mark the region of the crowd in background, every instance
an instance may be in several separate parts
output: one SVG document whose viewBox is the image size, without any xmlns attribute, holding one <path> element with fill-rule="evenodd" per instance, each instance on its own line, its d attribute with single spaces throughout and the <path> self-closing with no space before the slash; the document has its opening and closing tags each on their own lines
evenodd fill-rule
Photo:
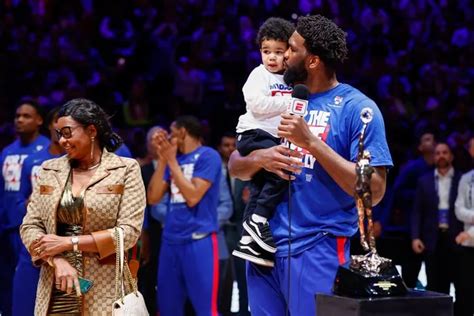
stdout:
<svg viewBox="0 0 474 316">
<path fill-rule="evenodd" d="M 339 73 L 339 80 L 354 85 L 376 101 L 384 115 L 390 147 L 397 168 L 414 154 L 410 146 L 416 144 L 415 135 L 428 126 L 436 129 L 459 153 L 469 134 L 474 117 L 472 103 L 474 65 L 471 57 L 474 51 L 474 7 L 470 1 L 436 0 L 394 1 L 353 0 L 349 1 L 251 1 L 162 1 L 140 0 L 135 1 L 49 0 L 5 0 L 0 2 L 0 98 L 1 146 L 12 140 L 11 119 L 14 105 L 24 96 L 35 99 L 45 107 L 57 106 L 72 98 L 82 96 L 94 100 L 113 115 L 113 124 L 124 137 L 134 156 L 144 156 L 145 128 L 157 123 L 166 124 L 179 114 L 194 114 L 206 121 L 208 128 L 208 142 L 215 145 L 223 132 L 233 130 L 239 116 L 245 109 L 241 88 L 250 71 L 261 62 L 255 41 L 256 31 L 266 17 L 278 16 L 292 20 L 298 15 L 317 13 L 330 17 L 348 33 L 349 59 Z M 464 153 L 457 163 L 466 164 L 468 156 Z"/>
<path fill-rule="evenodd" d="M 299 15 L 319 13 L 332 19 L 348 33 L 349 59 L 339 71 L 339 81 L 352 84 L 373 99 L 383 113 L 388 141 L 395 166 L 389 173 L 387 197 L 378 208 L 379 213 L 390 213 L 392 209 L 392 188 L 402 165 L 416 157 L 422 135 L 428 130 L 448 143 L 454 154 L 453 164 L 460 173 L 472 169 L 472 160 L 465 148 L 474 131 L 474 109 L 472 105 L 474 78 L 474 10 L 473 2 L 462 0 L 409 0 L 395 1 L 359 0 L 301 0 L 297 1 L 267 0 L 201 1 L 197 0 L 165 1 L 137 0 L 133 1 L 53 0 L 1 0 L 0 6 L 0 149 L 14 140 L 13 118 L 16 106 L 23 97 L 36 100 L 46 111 L 76 97 L 85 97 L 95 101 L 112 116 L 112 123 L 132 153 L 144 165 L 153 158 L 147 155 L 146 136 L 149 128 L 157 124 L 167 127 L 178 115 L 191 114 L 200 118 L 206 127 L 205 143 L 217 147 L 222 136 L 234 131 L 239 116 L 246 111 L 241 88 L 250 71 L 261 62 L 255 39 L 258 28 L 268 16 L 277 16 L 293 20 Z M 380 216 L 379 220 L 391 218 Z"/>
</svg>

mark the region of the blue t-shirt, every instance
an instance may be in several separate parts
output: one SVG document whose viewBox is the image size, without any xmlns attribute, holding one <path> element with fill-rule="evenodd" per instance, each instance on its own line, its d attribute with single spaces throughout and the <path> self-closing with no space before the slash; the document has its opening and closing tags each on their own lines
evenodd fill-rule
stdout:
<svg viewBox="0 0 474 316">
<path fill-rule="evenodd" d="M 123 143 L 119 148 L 118 147 L 114 153 L 119 156 L 124 157 L 133 158 L 131 153 L 129 149 L 125 143 Z"/>
<path fill-rule="evenodd" d="M 45 161 L 51 159 L 59 157 L 61 155 L 54 155 L 49 152 L 49 147 L 47 147 L 33 155 L 26 158 L 23 164 L 20 181 L 21 182 L 20 189 L 17 200 L 18 209 L 22 218 L 26 215 L 26 202 L 31 194 L 35 186 L 38 179 L 41 168 L 41 164 Z"/>
<path fill-rule="evenodd" d="M 409 234 L 411 225 L 410 223 L 410 219 L 414 204 L 417 182 L 423 175 L 434 170 L 434 165 L 428 165 L 423 157 L 419 157 L 418 159 L 411 160 L 401 167 L 399 174 L 396 178 L 393 186 L 391 198 L 388 203 L 387 209 L 384 215 L 381 219 L 383 229 L 383 233 L 390 232 L 401 232 Z"/>
<path fill-rule="evenodd" d="M 46 148 L 50 144 L 50 139 L 40 134 L 32 143 L 26 145 L 17 140 L 3 149 L 0 158 L 0 164 L 2 167 L 2 175 L 0 178 L 0 225 L 3 226 L 0 230 L 5 229 L 17 228 L 21 224 L 23 216 L 17 207 L 17 198 L 20 191 L 21 177 L 21 173 L 24 161 L 28 156 L 33 155 Z"/>
<path fill-rule="evenodd" d="M 375 166 L 393 166 L 385 135 L 385 129 L 382 116 L 377 106 L 373 101 L 356 89 L 346 84 L 339 84 L 332 89 L 324 92 L 311 95 L 309 99 L 308 110 L 305 119 L 312 133 L 321 139 L 341 156 L 347 160 L 355 162 L 358 154 L 358 139 L 363 126 L 360 115 L 362 109 L 369 106 L 373 111 L 373 119 L 368 125 L 364 141 L 365 148 L 370 151 L 372 159 L 370 165 Z M 354 197 L 344 192 L 322 167 L 310 153 L 299 148 L 304 154 L 302 171 L 291 184 L 292 188 L 291 202 L 292 254 L 296 254 L 312 246 L 317 239 L 318 234 L 327 233 L 337 236 L 352 236 L 357 230 L 357 212 L 355 206 Z M 288 195 L 278 207 L 270 223 L 276 243 L 278 247 L 277 256 L 286 256 L 288 251 Z"/>
<path fill-rule="evenodd" d="M 191 241 L 196 234 L 204 234 L 218 231 L 217 209 L 219 196 L 219 188 L 221 173 L 221 159 L 216 150 L 206 146 L 201 146 L 192 152 L 178 156 L 177 160 L 186 178 L 190 180 L 193 178 L 200 178 L 208 181 L 212 184 L 200 201 L 193 207 L 188 207 L 183 196 L 174 182 L 168 168 L 165 170 L 165 179 L 170 185 L 169 210 L 167 213 L 163 233 L 163 238 L 169 242 L 180 243 Z"/>
</svg>

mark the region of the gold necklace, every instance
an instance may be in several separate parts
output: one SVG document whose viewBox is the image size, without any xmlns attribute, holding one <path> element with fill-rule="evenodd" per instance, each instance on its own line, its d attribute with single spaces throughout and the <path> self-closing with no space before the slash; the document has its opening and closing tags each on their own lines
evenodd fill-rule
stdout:
<svg viewBox="0 0 474 316">
<path fill-rule="evenodd" d="M 76 171 L 83 172 L 90 171 L 95 169 L 98 168 L 101 162 L 100 160 L 99 162 L 91 166 L 86 168 L 82 168 L 76 167 Z"/>
</svg>

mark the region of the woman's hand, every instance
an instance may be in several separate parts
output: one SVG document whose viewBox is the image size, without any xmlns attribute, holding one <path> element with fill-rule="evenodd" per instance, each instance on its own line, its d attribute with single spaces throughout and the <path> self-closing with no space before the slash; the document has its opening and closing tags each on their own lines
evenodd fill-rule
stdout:
<svg viewBox="0 0 474 316">
<path fill-rule="evenodd" d="M 72 292 L 74 286 L 77 296 L 81 296 L 80 286 L 76 269 L 65 259 L 60 257 L 53 258 L 53 263 L 55 270 L 55 287 L 59 290 L 63 291 L 69 294 Z"/>
<path fill-rule="evenodd" d="M 48 257 L 52 257 L 65 251 L 72 249 L 72 245 L 70 237 L 66 237 L 58 236 L 54 234 L 48 234 L 42 236 L 33 242 L 31 246 L 34 252 L 33 256 L 34 255 L 38 257 L 43 260 Z"/>
</svg>

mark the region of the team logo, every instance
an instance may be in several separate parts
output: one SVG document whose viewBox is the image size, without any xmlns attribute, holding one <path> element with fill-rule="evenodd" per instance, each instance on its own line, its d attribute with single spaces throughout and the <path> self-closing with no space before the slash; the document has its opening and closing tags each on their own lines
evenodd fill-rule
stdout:
<svg viewBox="0 0 474 316">
<path fill-rule="evenodd" d="M 360 118 L 364 124 L 367 124 L 372 121 L 373 117 L 373 111 L 371 108 L 367 107 L 366 107 L 362 109 L 360 114 Z"/>
<path fill-rule="evenodd" d="M 296 115 L 305 116 L 307 109 L 308 105 L 308 101 L 306 100 L 301 99 L 297 98 L 293 98 L 291 103 L 290 106 L 289 113 Z"/>
<path fill-rule="evenodd" d="M 341 96 L 335 96 L 333 100 L 333 103 L 328 103 L 329 106 L 334 107 L 342 107 L 343 103 L 342 105 L 343 97 Z"/>
</svg>

